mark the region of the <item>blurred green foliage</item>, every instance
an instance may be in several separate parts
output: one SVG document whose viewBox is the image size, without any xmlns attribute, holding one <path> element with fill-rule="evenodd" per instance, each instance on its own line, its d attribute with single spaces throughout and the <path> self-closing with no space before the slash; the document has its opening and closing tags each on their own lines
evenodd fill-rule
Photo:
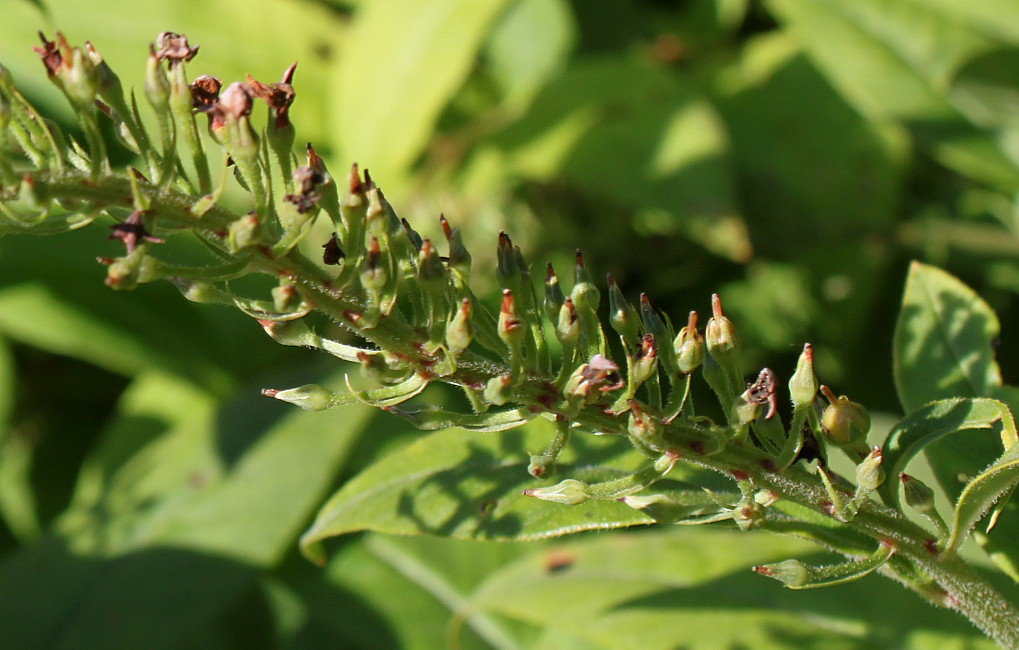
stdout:
<svg viewBox="0 0 1019 650">
<path fill-rule="evenodd" d="M 592 269 L 613 273 L 629 298 L 642 291 L 675 319 L 719 291 L 756 364 L 788 376 L 803 341 L 813 342 L 821 380 L 876 411 L 898 412 L 890 367 L 893 330 L 908 260 L 918 258 L 946 267 L 976 289 L 1009 325 L 1019 314 L 1019 211 L 1019 6 L 1009 0 L 689 0 L 681 3 L 646 0 L 267 0 L 172 0 L 140 6 L 123 0 L 6 2 L 0 28 L 0 58 L 32 101 L 73 131 L 72 119 L 30 48 L 38 30 L 63 30 L 72 41 L 90 40 L 129 86 L 140 88 L 148 45 L 159 31 L 182 31 L 202 49 L 189 72 L 271 81 L 298 59 L 294 116 L 300 141 L 311 141 L 336 170 L 354 160 L 371 169 L 403 216 L 435 236 L 439 211 L 464 230 L 479 269 L 493 266 L 497 231 L 506 229 L 532 260 L 550 260 L 564 271 L 579 246 Z M 415 435 L 399 421 L 356 408 L 309 415 L 258 396 L 258 388 L 338 377 L 326 358 L 273 344 L 242 314 L 187 303 L 169 286 L 147 286 L 129 296 L 110 293 L 93 258 L 114 246 L 97 227 L 52 240 L 4 239 L 0 246 L 0 639 L 18 648 L 303 647 L 499 648 L 842 647 L 985 647 L 965 621 L 927 607 L 891 583 L 874 579 L 805 598 L 750 574 L 747 567 L 805 552 L 796 542 L 707 530 L 579 537 L 566 543 L 500 544 L 359 534 L 342 538 L 324 572 L 297 557 L 295 542 L 326 494 Z M 1015 342 L 1005 336 L 998 355 L 1006 379 L 1019 375 Z"/>
</svg>

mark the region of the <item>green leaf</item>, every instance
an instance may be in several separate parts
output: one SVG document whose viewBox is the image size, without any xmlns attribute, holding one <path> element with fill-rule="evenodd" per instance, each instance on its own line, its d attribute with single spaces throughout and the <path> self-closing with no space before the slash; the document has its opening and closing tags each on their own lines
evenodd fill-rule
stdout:
<svg viewBox="0 0 1019 650">
<path fill-rule="evenodd" d="M 167 344 L 165 339 L 159 343 L 139 336 L 114 311 L 105 319 L 102 314 L 86 311 L 54 294 L 45 284 L 34 283 L 16 285 L 0 289 L 0 332 L 12 339 L 56 353 L 84 360 L 111 371 L 131 375 L 153 367 L 166 369 L 203 384 L 223 390 L 230 380 L 223 372 L 203 359 L 174 353 L 180 348 Z"/>
<path fill-rule="evenodd" d="M 737 261 L 748 260 L 753 251 L 736 204 L 725 131 L 713 107 L 694 88 L 672 73 L 616 58 L 590 57 L 576 61 L 542 89 L 526 114 L 499 134 L 494 143 L 505 151 L 512 170 L 525 178 L 568 183 L 592 198 L 635 212 L 637 230 L 656 235 L 684 234 L 715 253 Z"/>
<path fill-rule="evenodd" d="M 414 0 L 380 0 L 360 6 L 344 43 L 334 83 L 330 84 L 337 117 L 332 123 L 334 135 L 333 141 L 342 158 L 361 161 L 390 186 L 397 185 L 427 143 L 440 112 L 468 75 L 489 28 L 508 1 L 436 0 L 425 4 Z"/>
<path fill-rule="evenodd" d="M 995 400 L 983 398 L 958 398 L 934 402 L 912 412 L 895 426 L 884 445 L 883 465 L 887 474 L 886 480 L 878 489 L 886 503 L 898 507 L 900 499 L 899 490 L 899 473 L 905 470 L 910 461 L 928 446 L 944 437 L 976 429 L 992 430 L 999 421 L 1003 423 L 1001 435 L 1003 441 L 1016 441 L 1016 426 L 1010 411 L 1004 404 Z"/>
<path fill-rule="evenodd" d="M 59 540 L 51 538 L 10 556 L 0 565 L 0 612 L 0 634 L 6 646 L 17 648 L 145 648 L 153 650 L 170 650 L 190 645 L 198 635 L 216 625 L 245 591 L 254 585 L 255 571 L 249 565 L 185 549 L 147 548 L 115 557 L 83 553 L 65 547 Z M 248 621 L 248 632 L 257 634 L 258 621 Z M 243 647 L 238 638 L 227 647 Z"/>
<path fill-rule="evenodd" d="M 595 529 L 606 529 L 648 523 L 650 518 L 616 501 L 591 501 L 572 507 L 548 503 L 521 495 L 523 489 L 556 483 L 555 477 L 539 482 L 527 474 L 529 455 L 545 447 L 551 434 L 543 428 L 527 427 L 488 435 L 452 429 L 431 434 L 372 465 L 344 485 L 320 510 L 315 522 L 301 539 L 302 550 L 310 559 L 323 560 L 322 540 L 360 530 L 402 534 L 426 533 L 463 539 L 529 540 Z M 590 481 L 602 480 L 620 475 L 612 470 L 583 470 L 569 466 L 571 454 L 579 448 L 586 450 L 585 462 L 592 462 L 590 454 L 597 454 L 603 467 L 610 462 L 631 469 L 637 456 L 620 440 L 574 436 L 566 454 L 560 458 L 563 475 Z"/>
<path fill-rule="evenodd" d="M 222 406 L 210 396 L 166 375 L 141 375 L 124 395 L 117 416 L 99 448 L 83 467 L 73 506 L 61 521 L 61 529 L 80 544 L 103 543 L 106 550 L 121 552 L 158 543 L 236 558 L 254 565 L 271 566 L 286 552 L 346 460 L 346 453 L 373 412 L 369 409 L 339 409 L 315 415 L 262 397 L 253 386 Z"/>
<path fill-rule="evenodd" d="M 805 561 L 821 560 L 804 541 L 754 531 L 734 536 L 729 530 L 714 530 L 701 527 L 635 532 L 593 537 L 541 548 L 493 573 L 471 598 L 475 607 L 580 637 L 593 648 L 664 650 L 680 647 L 685 649 L 822 647 L 829 648 L 893 647 L 915 649 L 951 646 L 993 648 L 962 620 L 950 619 L 921 600 L 885 580 L 868 579 L 830 590 L 819 590 L 806 597 L 752 573 L 749 566 L 798 556 Z"/>
<path fill-rule="evenodd" d="M 5 340 L 0 336 L 0 518 L 15 537 L 24 544 L 40 535 L 40 528 L 31 481 L 31 473 L 33 457 L 33 446 L 25 433 L 14 430 L 14 398 L 17 393 L 17 383 L 13 355 Z"/>
<path fill-rule="evenodd" d="M 428 649 L 442 647 L 521 649 L 531 647 L 521 636 L 523 626 L 491 613 L 477 611 L 470 602 L 470 595 L 491 572 L 530 549 L 531 545 L 519 544 L 471 542 L 422 536 L 407 538 L 379 535 L 367 535 L 342 549 L 324 570 L 326 579 L 332 584 L 351 591 L 385 616 L 389 634 L 397 637 L 388 647 Z M 380 648 L 378 642 L 366 644 Z"/>
<path fill-rule="evenodd" d="M 1012 152 L 1005 152 L 995 134 L 982 130 L 967 120 L 948 95 L 949 76 L 969 58 L 994 47 L 1019 42 L 1015 29 L 1001 26 L 1017 14 L 1014 3 L 999 1 L 993 3 L 1002 13 L 991 20 L 992 11 L 963 9 L 959 0 L 944 0 L 934 3 L 917 0 L 890 3 L 879 0 L 842 1 L 838 0 L 777 0 L 770 5 L 779 18 L 804 45 L 831 81 L 861 112 L 875 119 L 891 118 L 902 122 L 942 163 L 958 171 L 1010 191 L 1019 187 L 1019 167 Z"/>
<path fill-rule="evenodd" d="M 896 326 L 893 351 L 895 380 L 900 402 L 907 413 L 935 400 L 957 397 L 990 397 L 992 388 L 1001 385 L 1000 371 L 994 359 L 991 343 L 1000 332 L 998 319 L 986 303 L 973 291 L 953 276 L 933 266 L 913 261 L 908 274 L 902 306 Z"/>
<path fill-rule="evenodd" d="M 992 343 L 999 333 L 998 320 L 988 305 L 960 281 L 937 268 L 914 262 L 910 270 L 902 308 L 896 326 L 893 367 L 900 400 L 908 412 L 926 401 L 947 397 L 996 397 L 1015 405 L 1015 388 L 1001 385 L 999 368 L 993 357 Z M 925 452 L 939 483 L 952 501 L 959 499 L 966 484 L 976 476 L 1013 444 L 1006 426 L 1000 440 L 989 435 L 945 436 Z M 1019 513 L 1013 500 L 1004 506 L 993 531 L 975 534 L 976 539 L 992 559 L 1007 573 L 1019 582 L 1019 554 L 1013 541 L 1019 533 Z"/>
<path fill-rule="evenodd" d="M 957 551 L 979 519 L 1001 498 L 1009 493 L 1019 482 L 1019 444 L 1013 444 L 994 464 L 975 477 L 967 484 L 959 498 L 955 508 L 950 536 L 946 542 L 943 552 L 949 554 Z M 1014 435 L 1015 426 L 1013 421 L 1012 430 Z"/>
<path fill-rule="evenodd" d="M 492 73 L 501 85 L 506 96 L 506 102 L 512 109 L 527 106 L 542 85 L 560 71 L 576 41 L 576 25 L 569 4 L 563 0 L 519 0 L 510 5 L 495 25 L 485 47 L 485 56 Z"/>
</svg>

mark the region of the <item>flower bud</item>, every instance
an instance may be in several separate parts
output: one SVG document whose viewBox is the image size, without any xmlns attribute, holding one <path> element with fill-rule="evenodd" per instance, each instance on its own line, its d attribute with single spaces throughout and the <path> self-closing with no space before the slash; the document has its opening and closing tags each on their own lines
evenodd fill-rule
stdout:
<svg viewBox="0 0 1019 650">
<path fill-rule="evenodd" d="M 712 297 L 712 306 L 713 316 L 707 323 L 705 334 L 705 340 L 708 352 L 718 363 L 722 367 L 728 370 L 736 364 L 741 350 L 740 340 L 732 323 L 723 313 L 719 296 L 715 293 Z"/>
<path fill-rule="evenodd" d="M 527 489 L 522 492 L 523 495 L 537 498 L 542 500 L 565 505 L 576 505 L 587 501 L 590 496 L 587 490 L 587 484 L 574 479 L 567 479 L 555 485 L 547 487 Z"/>
<path fill-rule="evenodd" d="M 469 298 L 463 298 L 455 314 L 446 327 L 445 338 L 447 348 L 453 356 L 458 356 L 469 347 L 472 339 L 471 316 L 471 303 Z"/>
<path fill-rule="evenodd" d="M 526 330 L 522 322 L 517 316 L 514 298 L 511 289 L 503 289 L 502 298 L 498 323 L 498 334 L 503 341 L 512 348 L 518 348 L 523 340 Z"/>
<path fill-rule="evenodd" d="M 907 504 L 921 514 L 927 516 L 937 513 L 935 506 L 934 493 L 932 489 L 920 480 L 904 473 L 900 473 L 899 477 L 903 487 L 905 500 Z"/>
<path fill-rule="evenodd" d="M 575 278 L 573 288 L 570 295 L 577 310 L 596 312 L 600 301 L 600 293 L 596 286 L 592 283 L 589 275 L 585 267 L 582 253 L 578 250 L 576 254 L 576 262 L 574 272 Z"/>
<path fill-rule="evenodd" d="M 560 311 L 564 302 L 564 297 L 557 277 L 551 263 L 548 263 L 546 269 L 546 276 L 544 286 L 544 300 L 543 305 L 547 319 L 554 324 L 558 322 Z"/>
<path fill-rule="evenodd" d="M 626 301 L 613 276 L 609 273 L 606 277 L 609 290 L 608 294 L 609 304 L 609 320 L 612 327 L 623 339 L 627 346 L 635 345 L 639 337 L 637 314 L 631 305 Z"/>
<path fill-rule="evenodd" d="M 63 83 L 63 88 L 69 99 L 80 109 L 91 110 L 94 106 L 99 84 L 98 74 L 94 63 L 81 48 L 72 48 L 70 64 L 61 66 L 57 72 Z"/>
<path fill-rule="evenodd" d="M 740 530 L 745 531 L 760 527 L 765 523 L 766 511 L 763 505 L 750 498 L 744 498 L 736 507 L 732 512 L 732 517 Z"/>
<path fill-rule="evenodd" d="M 687 375 L 693 371 L 702 364 L 704 356 L 704 341 L 697 329 L 697 311 L 691 311 L 688 318 L 688 325 L 682 328 L 674 341 L 674 349 L 679 370 Z"/>
<path fill-rule="evenodd" d="M 430 240 L 426 238 L 422 240 L 419 248 L 418 265 L 418 270 L 419 276 L 423 283 L 441 291 L 446 285 L 446 270 Z"/>
<path fill-rule="evenodd" d="M 819 388 L 830 404 L 821 415 L 821 424 L 828 437 L 833 443 L 847 448 L 863 456 L 867 454 L 866 439 L 871 423 L 869 415 L 864 407 L 857 403 L 851 401 L 845 396 L 841 396 L 836 399 L 833 393 L 825 385 Z"/>
<path fill-rule="evenodd" d="M 658 350 L 654 335 L 650 334 L 646 334 L 642 339 L 640 348 L 633 360 L 633 380 L 636 386 L 648 380 L 657 371 L 658 365 Z"/>
<path fill-rule="evenodd" d="M 487 383 L 484 392 L 484 399 L 493 405 L 500 406 L 506 403 L 511 398 L 512 378 L 510 374 L 503 374 L 491 378 Z"/>
<path fill-rule="evenodd" d="M 812 405 L 818 390 L 818 382 L 813 369 L 813 353 L 811 344 L 806 343 L 800 356 L 794 373 L 789 382 L 789 391 L 794 408 L 805 408 Z"/>
<path fill-rule="evenodd" d="M 856 481 L 859 489 L 869 493 L 875 490 L 880 486 L 884 479 L 884 472 L 881 466 L 882 462 L 882 451 L 880 447 L 875 446 L 862 462 L 857 466 L 856 475 Z"/>
<path fill-rule="evenodd" d="M 257 245 L 262 243 L 262 231 L 260 222 L 255 214 L 250 213 L 230 223 L 228 228 L 227 243 L 228 250 L 235 254 L 246 248 Z"/>
<path fill-rule="evenodd" d="M 790 587 L 799 587 L 807 584 L 810 578 L 808 567 L 798 560 L 790 559 L 775 564 L 754 566 L 753 571 L 762 575 L 773 578 Z"/>
<path fill-rule="evenodd" d="M 519 275 L 520 269 L 517 264 L 516 258 L 514 254 L 514 248 L 511 239 L 504 231 L 500 231 L 498 238 L 496 275 L 504 287 L 509 286 L 513 286 L 514 283 L 507 285 L 514 278 Z"/>
<path fill-rule="evenodd" d="M 574 343 L 580 338 L 580 325 L 578 315 L 573 303 L 572 298 L 566 297 L 559 311 L 556 326 L 556 333 L 558 340 L 562 343 Z"/>
<path fill-rule="evenodd" d="M 154 50 L 150 49 L 150 53 L 147 63 L 144 90 L 146 97 L 152 107 L 158 111 L 163 111 L 168 106 L 170 94 L 170 84 L 165 72 L 160 64 L 160 60 L 156 56 Z"/>
<path fill-rule="evenodd" d="M 261 392 L 267 396 L 296 405 L 305 410 L 312 411 L 320 411 L 332 407 L 334 393 L 319 385 L 309 384 L 300 387 L 278 391 L 273 389 L 265 389 Z"/>
<path fill-rule="evenodd" d="M 440 215 L 439 221 L 449 246 L 448 267 L 459 280 L 460 286 L 466 286 L 469 282 L 472 260 L 471 256 L 463 244 L 462 235 L 459 228 L 451 228 L 444 215 Z"/>
<path fill-rule="evenodd" d="M 369 244 L 366 258 L 365 259 L 365 267 L 361 274 L 361 283 L 368 293 L 377 296 L 385 287 L 388 277 L 384 264 L 381 263 L 381 249 L 377 237 L 372 237 Z"/>
<path fill-rule="evenodd" d="M 663 438 L 663 426 L 660 418 L 648 411 L 647 407 L 633 399 L 629 400 L 630 414 L 628 422 L 628 431 L 630 435 L 645 447 L 659 453 L 664 453 L 667 448 Z"/>
</svg>

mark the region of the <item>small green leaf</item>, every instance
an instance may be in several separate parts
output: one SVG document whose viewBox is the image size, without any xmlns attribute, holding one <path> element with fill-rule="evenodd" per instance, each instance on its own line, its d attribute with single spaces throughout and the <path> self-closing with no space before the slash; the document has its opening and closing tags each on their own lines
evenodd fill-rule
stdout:
<svg viewBox="0 0 1019 650">
<path fill-rule="evenodd" d="M 983 398 L 970 399 L 959 398 L 934 402 L 914 411 L 895 426 L 888 438 L 883 451 L 887 478 L 879 491 L 886 503 L 897 507 L 899 503 L 899 473 L 905 470 L 909 462 L 929 445 L 947 436 L 977 429 L 991 430 L 999 421 L 1003 423 L 1001 435 L 1003 441 L 1016 439 L 1016 426 L 1010 411 L 1004 404 L 995 400 Z"/>
<path fill-rule="evenodd" d="M 1019 481 L 1019 444 L 1014 444 L 991 466 L 970 481 L 963 490 L 956 504 L 950 536 L 945 543 L 943 554 L 948 555 L 956 552 L 977 522 L 997 501 L 1012 490 Z M 1014 422 L 1012 426 L 1014 432 Z"/>
<path fill-rule="evenodd" d="M 528 540 L 555 536 L 586 530 L 617 528 L 650 522 L 650 518 L 616 501 L 590 501 L 571 508 L 523 496 L 522 490 L 556 483 L 557 479 L 538 482 L 527 473 L 530 453 L 547 445 L 549 434 L 542 428 L 530 427 L 481 436 L 472 432 L 449 430 L 430 434 L 368 468 L 344 485 L 320 510 L 316 519 L 301 541 L 302 550 L 310 559 L 323 560 L 322 540 L 362 529 L 403 535 L 426 533 L 464 539 Z M 561 474 L 593 482 L 618 477 L 622 472 L 584 470 L 567 465 L 577 446 L 611 451 L 609 458 L 636 455 L 618 439 L 574 438 L 560 461 L 566 465 Z"/>
<path fill-rule="evenodd" d="M 897 322 L 894 340 L 894 375 L 900 401 L 907 414 L 934 400 L 955 397 L 984 397 L 990 395 L 991 388 L 1001 384 L 1000 371 L 994 359 L 991 344 L 1000 331 L 997 316 L 976 293 L 953 276 L 935 267 L 913 261 L 908 274 L 902 306 Z"/>
</svg>

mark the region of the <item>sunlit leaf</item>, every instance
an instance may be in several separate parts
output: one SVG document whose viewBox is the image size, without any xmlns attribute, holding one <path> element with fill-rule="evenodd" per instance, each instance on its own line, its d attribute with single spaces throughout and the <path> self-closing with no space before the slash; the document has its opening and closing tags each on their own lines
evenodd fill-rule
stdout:
<svg viewBox="0 0 1019 650">
<path fill-rule="evenodd" d="M 431 434 L 373 465 L 348 482 L 323 506 L 310 530 L 303 537 L 300 543 L 307 556 L 322 560 L 322 540 L 362 529 L 403 535 L 425 533 L 464 539 L 493 539 L 516 540 L 536 539 L 593 529 L 615 528 L 650 522 L 650 518 L 616 501 L 590 501 L 570 508 L 521 495 L 524 489 L 555 483 L 556 479 L 539 482 L 527 473 L 529 454 L 539 452 L 548 442 L 549 434 L 540 428 L 482 435 L 455 429 Z M 631 457 L 624 444 L 607 447 L 597 439 L 589 442 L 574 439 L 570 447 L 582 446 L 601 457 L 604 464 L 618 457 Z M 620 475 L 609 470 L 579 470 L 569 465 L 570 455 L 562 457 L 561 474 L 592 481 Z"/>
<path fill-rule="evenodd" d="M 956 505 L 952 522 L 951 535 L 945 543 L 944 553 L 954 553 L 961 545 L 975 525 L 1000 498 L 1010 492 L 1019 482 L 1019 444 L 1013 444 L 994 464 L 972 479 L 965 487 Z"/>
<path fill-rule="evenodd" d="M 1015 30 L 1001 27 L 1015 11 L 1015 6 L 1004 2 L 993 3 L 1004 13 L 994 20 L 989 19 L 990 11 L 962 9 L 965 3 L 948 0 L 932 3 L 913 1 L 890 3 L 879 0 L 844 2 L 837 0 L 777 0 L 771 4 L 779 19 L 804 45 L 839 90 L 865 114 L 874 118 L 891 118 L 901 121 L 942 163 L 968 175 L 1013 191 L 1019 184 L 1019 165 L 1004 153 L 994 134 L 983 131 L 965 118 L 948 96 L 946 83 L 956 67 L 974 55 L 1004 44 L 1018 42 Z"/>
<path fill-rule="evenodd" d="M 671 528 L 657 532 L 624 533 L 556 544 L 524 557 L 493 573 L 471 599 L 480 608 L 579 636 L 595 648 L 656 650 L 680 647 L 700 650 L 730 647 L 775 648 L 802 647 L 848 648 L 867 647 L 927 648 L 955 643 L 990 649 L 993 645 L 960 621 L 947 621 L 939 612 L 911 594 L 884 591 L 882 581 L 873 578 L 834 589 L 816 591 L 807 596 L 786 589 L 751 572 L 749 567 L 795 556 L 809 562 L 820 559 L 801 541 L 754 532 L 736 535 L 724 530 Z"/>
<path fill-rule="evenodd" d="M 934 402 L 912 412 L 894 427 L 884 446 L 883 466 L 887 474 L 885 482 L 878 489 L 887 503 L 898 505 L 900 499 L 899 490 L 899 473 L 904 471 L 911 460 L 928 446 L 947 436 L 981 429 L 990 430 L 999 422 L 1003 423 L 1002 439 L 1015 439 L 1016 427 L 1008 407 L 995 400 L 982 398 L 970 399 L 959 398 Z"/>
<path fill-rule="evenodd" d="M 360 161 L 372 170 L 374 176 L 396 186 L 427 142 L 440 112 L 468 74 L 489 29 L 508 1 L 441 0 L 424 3 L 413 0 L 381 0 L 362 5 L 357 10 L 352 27 L 344 40 L 340 61 L 331 88 L 336 110 L 333 143 L 346 159 Z"/>
<path fill-rule="evenodd" d="M 931 401 L 959 396 L 968 397 L 990 396 L 991 388 L 1001 384 L 1000 370 L 994 359 L 991 344 L 1000 331 L 997 317 L 985 302 L 974 292 L 953 276 L 935 267 L 915 262 L 910 267 L 894 339 L 894 374 L 900 401 L 907 414 Z"/>
</svg>

